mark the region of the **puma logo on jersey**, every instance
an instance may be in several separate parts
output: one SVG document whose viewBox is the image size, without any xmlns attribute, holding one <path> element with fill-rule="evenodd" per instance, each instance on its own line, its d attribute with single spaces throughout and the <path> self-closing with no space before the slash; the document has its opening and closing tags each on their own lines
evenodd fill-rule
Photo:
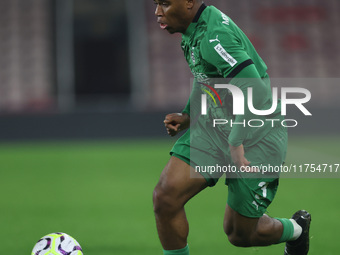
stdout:
<svg viewBox="0 0 340 255">
<path fill-rule="evenodd" d="M 220 42 L 218 39 L 218 35 L 217 34 L 216 39 L 212 39 L 208 41 L 211 43 L 216 41 L 219 42 Z"/>
</svg>

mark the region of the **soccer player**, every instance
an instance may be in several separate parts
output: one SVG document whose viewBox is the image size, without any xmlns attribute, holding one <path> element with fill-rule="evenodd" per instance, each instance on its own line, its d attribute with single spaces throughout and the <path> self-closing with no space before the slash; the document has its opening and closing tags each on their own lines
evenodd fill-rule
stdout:
<svg viewBox="0 0 340 255">
<path fill-rule="evenodd" d="M 184 208 L 185 204 L 192 198 L 207 187 L 215 185 L 221 173 L 205 171 L 196 171 L 196 166 L 221 164 L 235 166 L 238 170 L 250 166 L 251 172 L 262 164 L 280 166 L 284 163 L 287 145 L 287 130 L 278 122 L 258 128 L 247 127 L 243 125 L 235 125 L 229 128 L 209 130 L 201 116 L 197 117 L 195 90 L 213 87 L 208 85 L 210 78 L 224 78 L 242 91 L 246 99 L 249 86 L 253 88 L 253 102 L 255 109 L 265 110 L 270 108 L 273 100 L 266 66 L 246 36 L 230 18 L 213 6 L 206 6 L 202 0 L 154 0 L 156 7 L 155 14 L 161 29 L 166 30 L 170 33 L 182 33 L 182 47 L 185 57 L 194 76 L 193 91 L 183 112 L 168 114 L 164 121 L 168 134 L 174 136 L 183 130 L 187 130 L 176 142 L 170 153 L 171 157 L 163 171 L 153 193 L 154 209 L 158 233 L 165 255 L 178 254 L 189 255 L 189 248 L 187 241 L 189 227 Z M 264 178 L 231 178 L 227 176 L 228 196 L 224 220 L 224 231 L 233 245 L 242 247 L 263 246 L 286 242 L 285 255 L 307 255 L 309 248 L 309 230 L 311 219 L 310 214 L 303 210 L 297 211 L 290 219 L 269 217 L 264 213 L 274 197 L 278 186 L 278 178 L 271 176 Z M 237 123 L 251 119 L 254 115 L 245 109 L 244 115 L 230 114 L 231 103 L 227 103 L 224 109 L 210 107 L 207 116 L 212 117 L 219 110 Z M 274 119 L 283 120 L 279 107 L 268 116 Z M 230 94 L 224 93 L 222 99 L 230 99 Z"/>
</svg>

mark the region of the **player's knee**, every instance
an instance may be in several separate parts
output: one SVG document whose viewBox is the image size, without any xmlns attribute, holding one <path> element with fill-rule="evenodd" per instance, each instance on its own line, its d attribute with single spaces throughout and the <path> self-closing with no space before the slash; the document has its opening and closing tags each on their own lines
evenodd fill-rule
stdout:
<svg viewBox="0 0 340 255">
<path fill-rule="evenodd" d="M 164 195 L 161 189 L 160 189 L 157 184 L 153 192 L 153 202 L 154 212 L 157 214 L 159 214 L 164 206 L 165 202 Z"/>
<path fill-rule="evenodd" d="M 155 214 L 159 214 L 158 215 L 166 213 L 171 213 L 177 211 L 180 206 L 179 203 L 171 192 L 169 192 L 169 189 L 165 188 L 160 185 L 157 185 L 154 190 L 153 193 L 153 200 L 154 210 Z"/>
<path fill-rule="evenodd" d="M 233 224 L 234 223 L 228 221 L 224 221 L 224 226 L 223 224 L 225 234 L 227 235 L 229 242 L 233 245 L 237 247 L 247 247 L 251 246 L 250 237 L 251 232 L 240 231 L 237 227 L 237 226 Z"/>
</svg>

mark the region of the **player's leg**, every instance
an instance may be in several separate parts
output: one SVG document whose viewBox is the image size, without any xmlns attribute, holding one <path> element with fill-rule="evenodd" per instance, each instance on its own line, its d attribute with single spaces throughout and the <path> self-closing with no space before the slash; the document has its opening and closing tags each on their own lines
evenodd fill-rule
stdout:
<svg viewBox="0 0 340 255">
<path fill-rule="evenodd" d="M 246 179 L 234 178 L 228 180 L 228 199 L 224 219 L 224 229 L 231 243 L 237 246 L 247 247 L 252 246 L 265 246 L 277 243 L 279 242 L 283 234 L 283 225 L 279 220 L 271 218 L 264 214 L 271 202 L 274 198 L 277 190 L 278 182 L 277 178 L 267 179 L 250 178 Z"/>
<path fill-rule="evenodd" d="M 271 218 L 264 214 L 275 196 L 279 182 L 276 176 L 272 174 L 261 177 L 261 173 L 259 178 L 236 178 L 227 180 L 228 188 L 228 204 L 226 208 L 224 223 L 224 229 L 230 240 L 234 245 L 241 246 L 264 246 L 283 242 L 287 242 L 289 254 L 294 255 L 304 255 L 308 253 L 309 243 L 309 227 L 311 219 L 310 215 L 305 211 L 299 211 L 290 219 Z M 287 143 L 287 131 L 282 127 L 279 126 L 272 129 L 270 133 L 254 146 L 245 149 L 245 157 L 255 166 L 267 165 L 274 166 L 280 166 L 284 160 Z"/>
<path fill-rule="evenodd" d="M 187 239 L 189 228 L 185 213 L 184 206 L 188 200 L 207 187 L 207 182 L 200 174 L 195 172 L 194 169 L 185 162 L 176 157 L 171 157 L 168 163 L 162 173 L 159 181 L 154 190 L 153 197 L 155 215 L 158 234 L 164 250 L 177 250 L 182 249 L 187 246 Z"/>
<path fill-rule="evenodd" d="M 257 246 L 265 246 L 278 243 L 282 235 L 283 231 L 283 227 L 280 221 L 272 218 L 264 214 L 261 218 L 252 218 L 246 217 L 240 214 L 228 205 L 227 204 L 224 219 L 224 230 L 227 235 L 229 240 L 233 245 L 242 247 Z"/>
<path fill-rule="evenodd" d="M 240 214 L 228 205 L 226 207 L 224 222 L 224 228 L 225 232 L 228 236 L 229 240 L 233 245 L 242 247 L 257 246 L 266 246 L 283 242 L 287 242 L 287 243 L 284 255 L 306 255 L 309 250 L 309 226 L 310 228 L 311 217 L 309 213 L 303 210 L 296 212 L 291 219 L 278 219 L 272 218 L 264 214 L 261 218 L 252 218 L 246 217 Z"/>
</svg>

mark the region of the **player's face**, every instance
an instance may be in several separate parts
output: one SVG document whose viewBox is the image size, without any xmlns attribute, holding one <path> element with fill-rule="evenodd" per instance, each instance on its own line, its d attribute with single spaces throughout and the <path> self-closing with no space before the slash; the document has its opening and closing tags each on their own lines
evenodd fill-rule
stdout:
<svg viewBox="0 0 340 255">
<path fill-rule="evenodd" d="M 157 18 L 157 21 L 160 25 L 161 29 L 166 30 L 172 34 L 178 32 L 184 33 L 189 25 L 191 21 L 189 16 L 188 7 L 191 1 L 185 0 L 154 0 L 156 7 L 155 14 Z"/>
</svg>

